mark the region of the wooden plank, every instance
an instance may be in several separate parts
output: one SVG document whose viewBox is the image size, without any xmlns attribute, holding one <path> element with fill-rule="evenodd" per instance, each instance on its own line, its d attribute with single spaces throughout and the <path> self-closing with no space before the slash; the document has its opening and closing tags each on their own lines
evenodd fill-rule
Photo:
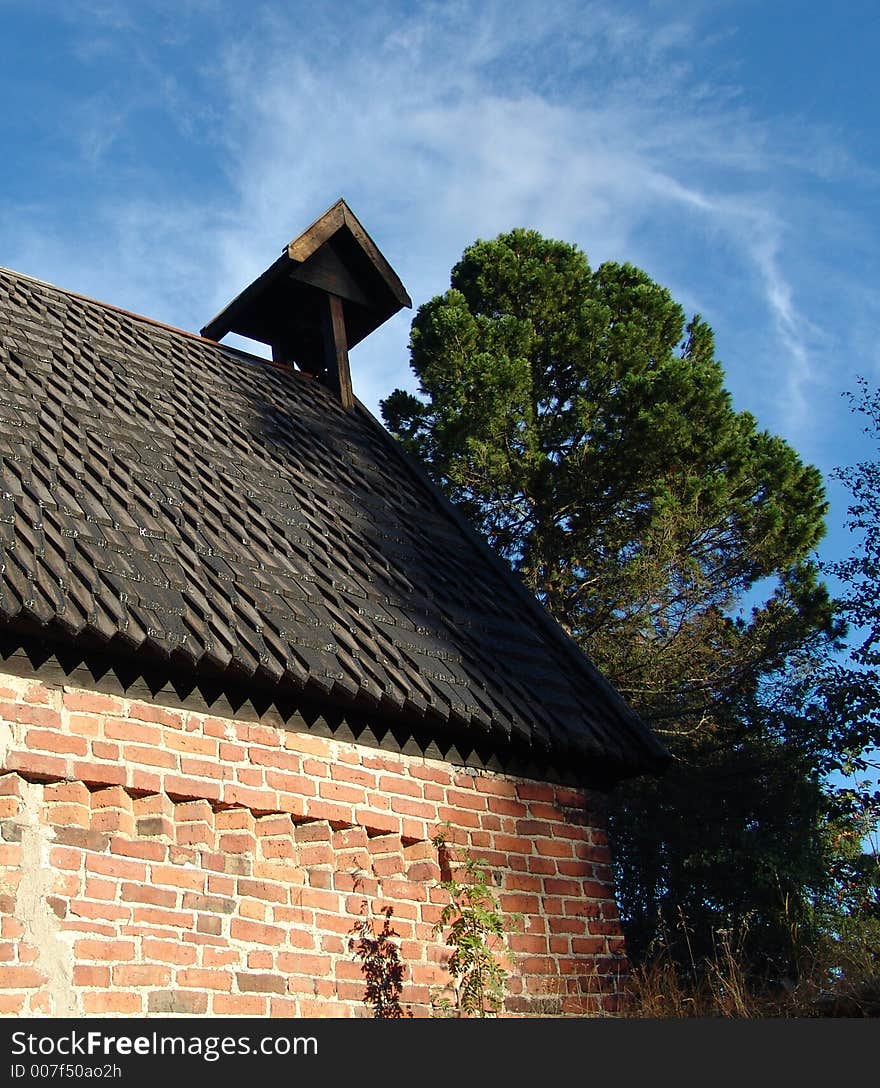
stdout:
<svg viewBox="0 0 880 1088">
<path fill-rule="evenodd" d="M 249 307 L 257 302 L 262 294 L 285 272 L 291 263 L 284 252 L 275 262 L 237 296 L 201 329 L 201 336 L 218 342 L 229 332 L 234 330 L 240 316 L 247 311 Z"/>
<path fill-rule="evenodd" d="M 289 257 L 293 260 L 303 262 L 309 258 L 317 249 L 345 224 L 344 201 L 340 198 L 337 202 L 295 239 L 288 244 L 287 251 Z"/>
<path fill-rule="evenodd" d="M 412 308 L 412 302 L 402 282 L 349 207 L 341 200 L 343 219 L 345 224 L 355 239 L 370 259 L 396 299 L 402 307 Z"/>
<path fill-rule="evenodd" d="M 324 344 L 326 367 L 324 378 L 325 382 L 336 394 L 345 410 L 351 410 L 355 403 L 352 388 L 342 299 L 338 295 L 328 294 L 328 307 L 325 312 Z"/>
<path fill-rule="evenodd" d="M 371 306 L 372 301 L 340 258 L 328 244 L 321 247 L 301 265 L 294 265 L 289 273 L 291 278 L 366 307 Z"/>
<path fill-rule="evenodd" d="M 344 200 L 340 199 L 299 236 L 288 244 L 287 255 L 294 260 L 304 262 L 344 226 L 348 229 L 377 271 L 400 306 L 411 307 L 412 302 L 400 279 Z"/>
</svg>

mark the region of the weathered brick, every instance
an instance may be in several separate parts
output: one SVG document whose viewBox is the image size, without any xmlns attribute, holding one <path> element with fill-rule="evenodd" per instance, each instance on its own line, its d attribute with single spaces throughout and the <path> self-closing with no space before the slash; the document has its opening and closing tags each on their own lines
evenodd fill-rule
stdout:
<svg viewBox="0 0 880 1088">
<path fill-rule="evenodd" d="M 239 991 L 244 993 L 248 992 L 286 994 L 286 981 L 283 977 L 271 974 L 238 972 L 236 978 Z"/>
<path fill-rule="evenodd" d="M 176 1014 L 194 1016 L 204 1015 L 208 1008 L 208 994 L 190 991 L 170 990 L 150 993 L 147 999 L 147 1008 L 149 1013 L 160 1015 L 171 1015 Z"/>
<path fill-rule="evenodd" d="M 152 965 L 130 964 L 113 966 L 112 971 L 113 984 L 124 988 L 168 986 L 171 976 L 171 968 Z"/>
</svg>

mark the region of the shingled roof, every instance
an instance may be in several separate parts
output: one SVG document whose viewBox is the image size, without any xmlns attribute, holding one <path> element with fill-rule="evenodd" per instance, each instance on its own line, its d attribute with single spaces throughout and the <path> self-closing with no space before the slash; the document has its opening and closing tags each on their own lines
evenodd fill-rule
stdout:
<svg viewBox="0 0 880 1088">
<path fill-rule="evenodd" d="M 40 638 L 275 692 L 430 736 L 443 750 L 453 744 L 523 754 L 539 765 L 606 780 L 661 768 L 668 755 L 650 731 L 358 401 L 347 412 L 329 387 L 307 374 L 2 269 L 0 276 L 0 630 Z"/>
</svg>

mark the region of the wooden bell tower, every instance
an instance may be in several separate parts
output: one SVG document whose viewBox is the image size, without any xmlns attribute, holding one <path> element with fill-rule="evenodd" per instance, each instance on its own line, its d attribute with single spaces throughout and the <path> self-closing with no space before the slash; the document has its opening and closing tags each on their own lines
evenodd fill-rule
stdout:
<svg viewBox="0 0 880 1088">
<path fill-rule="evenodd" d="M 273 359 L 310 373 L 331 388 L 347 411 L 354 406 L 348 350 L 401 309 L 413 305 L 402 283 L 343 199 L 339 200 L 304 232 L 286 246 L 280 257 L 203 328 L 200 335 L 218 341 L 231 332 L 271 345 Z"/>
</svg>

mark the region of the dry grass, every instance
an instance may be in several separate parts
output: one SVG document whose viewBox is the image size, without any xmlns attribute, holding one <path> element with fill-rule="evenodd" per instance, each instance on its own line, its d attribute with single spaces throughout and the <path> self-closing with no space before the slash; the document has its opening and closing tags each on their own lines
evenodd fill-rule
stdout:
<svg viewBox="0 0 880 1088">
<path fill-rule="evenodd" d="M 746 969 L 741 942 L 734 939 L 729 932 L 720 931 L 713 956 L 698 964 L 692 962 L 685 971 L 662 951 L 632 971 L 626 985 L 620 1015 L 632 1018 L 753 1018 L 880 1017 L 880 947 L 875 934 L 861 935 L 856 940 L 834 939 L 800 965 L 796 980 L 768 981 L 754 979 Z"/>
</svg>

